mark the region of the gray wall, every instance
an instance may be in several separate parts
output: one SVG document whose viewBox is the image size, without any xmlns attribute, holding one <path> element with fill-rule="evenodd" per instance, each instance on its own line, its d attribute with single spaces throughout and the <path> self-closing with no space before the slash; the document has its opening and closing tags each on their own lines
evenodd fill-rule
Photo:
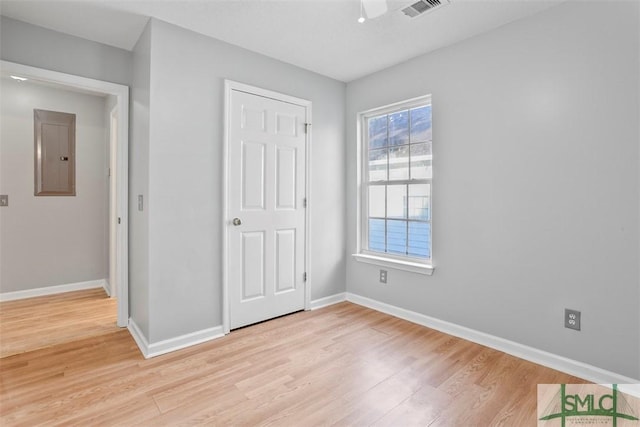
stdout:
<svg viewBox="0 0 640 427">
<path fill-rule="evenodd" d="M 435 275 L 429 276 L 390 270 L 387 285 L 378 284 L 378 268 L 347 259 L 347 291 L 640 379 L 639 212 L 639 49 L 638 4 L 633 2 L 568 2 L 545 12 L 353 82 L 347 85 L 347 141 L 356 141 L 356 114 L 360 111 L 429 93 L 433 95 L 434 182 L 433 217 Z M 348 178 L 348 254 L 356 251 L 356 144 L 350 143 L 347 150 Z M 582 332 L 563 328 L 564 307 L 582 310 Z"/>
<path fill-rule="evenodd" d="M 131 83 L 131 52 L 84 39 L 50 30 L 6 17 L 0 16 L 0 56 L 3 60 L 95 79 L 127 85 Z"/>
<path fill-rule="evenodd" d="M 9 195 L 10 205 L 0 210 L 0 243 L 2 256 L 0 260 L 0 293 L 18 291 L 107 278 L 108 241 L 107 236 L 107 136 L 105 118 L 105 98 L 3 78 L 0 82 L 1 97 L 0 124 L 0 193 Z M 34 161 L 33 108 L 76 113 L 76 177 L 77 195 L 73 197 L 34 197 Z"/>
<path fill-rule="evenodd" d="M 345 84 L 160 21 L 151 20 L 150 48 L 138 49 L 141 53 L 150 50 L 150 115 L 147 213 L 148 217 L 148 271 L 149 329 L 147 337 L 150 343 L 221 325 L 222 235 L 224 78 L 230 79 L 311 100 L 313 104 L 312 178 L 311 267 L 312 300 L 345 291 L 344 240 L 345 201 L 344 140 L 344 106 Z M 136 320 L 138 303 L 132 303 L 132 315 Z M 134 106 L 134 122 L 140 123 Z M 132 288 L 140 285 L 132 280 Z"/>
</svg>

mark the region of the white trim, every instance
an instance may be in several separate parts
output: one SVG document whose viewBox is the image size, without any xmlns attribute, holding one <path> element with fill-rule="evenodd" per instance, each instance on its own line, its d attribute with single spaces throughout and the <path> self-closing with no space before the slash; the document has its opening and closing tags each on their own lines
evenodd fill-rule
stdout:
<svg viewBox="0 0 640 427">
<path fill-rule="evenodd" d="M 372 108 L 359 113 L 359 116 L 366 117 L 371 117 L 373 116 L 387 114 L 395 112 L 400 109 L 402 110 L 407 109 L 411 109 L 422 105 L 426 102 L 431 103 L 432 98 L 432 94 L 426 94 L 406 100 L 394 102 L 395 103 L 384 105 L 386 106 Z"/>
<path fill-rule="evenodd" d="M 108 285 L 106 279 L 95 280 L 66 284 L 49 286 L 19 291 L 0 293 L 0 301 L 10 301 L 36 297 L 51 295 L 75 291 L 100 288 L 104 288 L 106 290 Z"/>
<path fill-rule="evenodd" d="M 227 79 L 225 81 L 225 89 L 234 90 L 264 97 L 297 105 L 306 107 L 311 105 L 311 101 L 270 90 L 250 85 Z M 310 120 L 310 117 L 306 118 Z"/>
<path fill-rule="evenodd" d="M 127 328 L 129 331 L 132 337 L 136 343 L 144 358 L 148 358 L 146 356 L 149 352 L 149 345 L 146 339 L 140 329 L 134 321 L 134 320 L 130 318 L 129 323 Z"/>
<path fill-rule="evenodd" d="M 311 259 L 311 207 L 312 203 L 311 198 L 311 168 L 312 132 L 313 128 L 312 123 L 312 101 L 300 100 L 304 105 L 306 113 L 306 123 L 311 124 L 307 127 L 305 124 L 306 134 L 305 183 L 305 197 L 306 201 L 305 208 L 305 268 L 306 280 L 304 284 L 305 288 L 305 299 L 304 306 L 305 310 L 311 310 L 311 286 L 312 288 Z"/>
<path fill-rule="evenodd" d="M 407 100 L 367 110 L 357 114 L 356 133 L 357 138 L 356 187 L 357 192 L 356 205 L 357 224 L 356 231 L 356 255 L 358 261 L 367 262 L 373 264 L 383 265 L 389 268 L 395 268 L 429 275 L 433 274 L 433 211 L 432 207 L 433 195 L 433 177 L 429 178 L 412 180 L 390 180 L 390 176 L 385 180 L 369 183 L 368 174 L 369 165 L 363 155 L 368 155 L 368 135 L 365 124 L 367 119 L 371 117 L 391 113 L 424 105 L 432 105 L 432 94 L 428 94 Z M 428 222 L 430 226 L 430 257 L 422 262 L 413 261 L 411 257 L 387 254 L 375 255 L 368 253 L 369 242 L 368 237 L 368 189 L 371 184 L 386 185 L 390 183 L 430 183 L 429 209 L 430 217 Z M 424 263 L 424 267 L 419 266 Z"/>
<path fill-rule="evenodd" d="M 109 244 L 108 250 L 109 254 L 108 259 L 108 281 L 109 287 L 108 294 L 113 297 L 117 296 L 117 267 L 119 263 L 117 249 L 118 234 L 117 213 L 117 194 L 118 156 L 118 136 L 117 131 L 119 126 L 118 119 L 118 108 L 117 103 L 109 112 L 109 139 L 108 144 L 109 148 L 108 153 L 109 158 L 108 195 L 109 202 L 108 205 L 108 240 Z M 114 127 L 116 132 L 114 133 Z"/>
<path fill-rule="evenodd" d="M 129 235 L 128 231 L 129 179 L 129 88 L 125 86 L 119 86 L 123 89 L 117 95 L 118 120 L 117 177 L 117 215 L 120 219 L 117 239 L 118 245 L 117 252 L 116 281 L 117 289 L 116 293 L 118 303 L 117 326 L 124 327 L 128 326 L 129 310 Z"/>
<path fill-rule="evenodd" d="M 402 260 L 386 257 L 382 257 L 361 253 L 359 254 L 351 254 L 355 259 L 360 262 L 406 271 L 428 275 L 433 275 L 434 268 L 432 265 L 413 262 L 406 260 Z"/>
<path fill-rule="evenodd" d="M 528 361 L 554 369 L 598 384 L 638 384 L 640 380 L 631 378 L 584 363 L 508 340 L 475 330 L 408 310 L 374 300 L 355 294 L 347 292 L 346 296 L 348 301 L 424 326 L 476 343 L 498 350 Z"/>
<path fill-rule="evenodd" d="M 229 169 L 228 165 L 229 161 L 229 136 L 230 112 L 232 85 L 230 81 L 225 80 L 224 126 L 223 161 L 223 177 L 222 184 L 223 204 L 222 208 L 223 216 L 221 227 L 223 241 L 222 244 L 222 320 L 223 332 L 226 334 L 230 333 L 230 322 L 228 286 L 228 226 L 229 216 L 228 212 L 229 202 L 229 193 L 228 189 L 229 183 Z"/>
<path fill-rule="evenodd" d="M 96 94 L 105 94 L 118 95 L 122 94 L 124 87 L 128 95 L 128 87 L 123 85 L 85 77 L 45 69 L 21 64 L 3 60 L 0 63 L 3 73 L 13 73 L 29 79 L 58 84 L 72 87 Z"/>
<path fill-rule="evenodd" d="M 121 220 L 119 227 L 119 243 L 117 248 L 119 265 L 117 269 L 117 303 L 118 307 L 117 322 L 118 326 L 127 327 L 129 317 L 128 298 L 128 157 L 129 105 L 129 87 L 123 85 L 44 69 L 1 60 L 0 65 L 3 74 L 8 73 L 35 80 L 66 86 L 96 94 L 113 95 L 117 97 L 118 123 L 117 194 L 118 192 L 117 215 Z"/>
<path fill-rule="evenodd" d="M 206 329 L 183 335 L 155 343 L 149 344 L 146 338 L 133 319 L 129 319 L 128 329 L 139 348 L 145 359 L 154 357 L 182 349 L 216 339 L 224 336 L 223 327 L 219 326 Z"/>
<path fill-rule="evenodd" d="M 110 282 L 108 278 L 106 278 L 105 280 L 104 278 L 103 288 L 108 297 L 113 297 L 112 293 L 111 292 L 111 287 Z"/>
<path fill-rule="evenodd" d="M 342 302 L 346 301 L 346 292 L 340 293 L 321 298 L 310 302 L 310 310 L 314 310 L 325 307 Z"/>
<path fill-rule="evenodd" d="M 283 94 L 273 91 L 225 79 L 224 131 L 223 158 L 223 208 L 222 231 L 223 240 L 222 253 L 222 274 L 223 278 L 222 287 L 222 329 L 226 335 L 230 332 L 228 266 L 229 257 L 228 250 L 228 225 L 230 221 L 229 210 L 229 194 L 228 190 L 229 182 L 229 132 L 231 95 L 234 90 L 260 96 L 305 107 L 306 123 L 311 123 L 312 105 L 311 101 Z M 306 132 L 306 164 L 305 189 L 307 201 L 307 206 L 305 210 L 305 256 L 304 260 L 307 279 L 304 284 L 305 288 L 304 309 L 310 311 L 311 305 L 310 297 L 311 293 L 311 276 L 310 272 L 311 258 L 310 244 L 311 240 L 310 227 L 311 213 L 310 202 L 311 195 L 310 176 L 311 128 Z"/>
<path fill-rule="evenodd" d="M 618 390 L 627 394 L 640 398 L 640 383 L 635 383 L 637 384 L 618 384 Z"/>
</svg>

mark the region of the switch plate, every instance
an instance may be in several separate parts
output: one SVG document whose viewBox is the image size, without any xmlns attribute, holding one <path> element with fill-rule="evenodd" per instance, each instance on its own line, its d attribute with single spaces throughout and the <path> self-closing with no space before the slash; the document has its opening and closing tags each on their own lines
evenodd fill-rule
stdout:
<svg viewBox="0 0 640 427">
<path fill-rule="evenodd" d="M 382 283 L 387 283 L 387 270 L 380 270 L 379 273 L 379 281 Z"/>
<path fill-rule="evenodd" d="M 138 209 L 139 211 L 143 211 L 143 195 L 138 195 Z"/>
<path fill-rule="evenodd" d="M 8 195 L 0 195 L 0 205 L 1 207 L 8 206 Z"/>
<path fill-rule="evenodd" d="M 566 328 L 573 329 L 579 331 L 581 330 L 581 312 L 576 310 L 569 309 L 565 309 L 565 313 L 564 320 Z"/>
</svg>

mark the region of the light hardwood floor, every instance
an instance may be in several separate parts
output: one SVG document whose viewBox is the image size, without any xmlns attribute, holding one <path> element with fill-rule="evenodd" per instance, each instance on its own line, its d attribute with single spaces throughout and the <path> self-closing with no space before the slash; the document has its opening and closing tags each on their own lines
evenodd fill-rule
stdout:
<svg viewBox="0 0 640 427">
<path fill-rule="evenodd" d="M 69 342 L 81 339 L 114 332 L 118 329 L 116 325 L 117 313 L 117 300 L 109 298 L 102 288 L 72 292 L 0 303 L 0 357 L 5 357 L 42 348 Z"/>
<path fill-rule="evenodd" d="M 315 425 L 440 426 L 536 426 L 536 384 L 541 383 L 580 383 L 584 381 L 451 336 L 350 303 L 341 303 L 323 309 L 298 313 L 235 331 L 224 338 L 147 360 L 142 357 L 128 331 L 114 328 L 107 332 L 97 327 L 97 335 L 0 358 L 0 425 L 119 425 L 251 425 L 311 426 Z M 21 327 L 33 334 L 25 319 Z M 36 318 L 34 330 L 44 324 Z M 46 334 L 56 334 L 51 329 L 44 327 Z"/>
</svg>

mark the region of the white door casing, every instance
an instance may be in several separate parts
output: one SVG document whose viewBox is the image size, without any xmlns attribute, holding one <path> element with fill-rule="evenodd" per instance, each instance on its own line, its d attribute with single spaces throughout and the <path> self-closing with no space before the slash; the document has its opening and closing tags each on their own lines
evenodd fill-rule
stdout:
<svg viewBox="0 0 640 427">
<path fill-rule="evenodd" d="M 110 116 L 109 167 L 109 247 L 109 271 L 108 275 L 109 287 L 109 295 L 112 297 L 117 297 L 117 287 L 118 245 L 118 241 L 117 206 L 118 200 L 116 188 L 117 188 L 117 154 L 118 132 L 118 112 L 117 106 L 112 109 Z"/>
<path fill-rule="evenodd" d="M 227 200 L 225 224 L 226 232 L 225 290 L 226 302 L 225 331 L 301 310 L 306 307 L 307 293 L 305 279 L 307 225 L 306 202 L 307 125 L 310 113 L 310 104 L 305 101 L 227 81 L 227 120 L 226 125 L 227 147 L 226 184 Z"/>
</svg>

